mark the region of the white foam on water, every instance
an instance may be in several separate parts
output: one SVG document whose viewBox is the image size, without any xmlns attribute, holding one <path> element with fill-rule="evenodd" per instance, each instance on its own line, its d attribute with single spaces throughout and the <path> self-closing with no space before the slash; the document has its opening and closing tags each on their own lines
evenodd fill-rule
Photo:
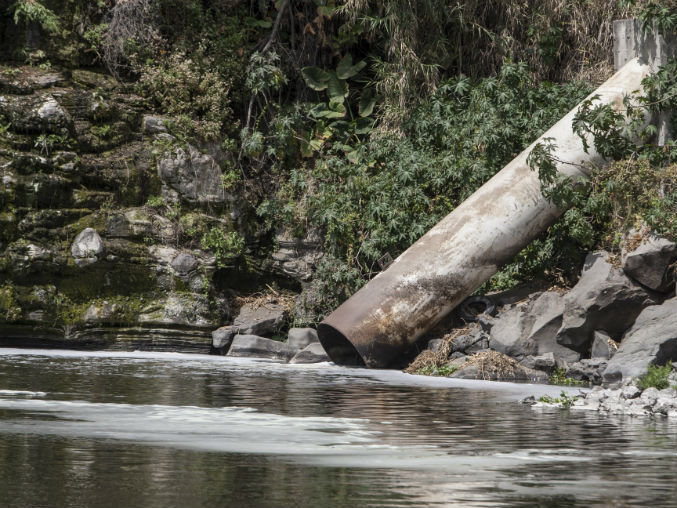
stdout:
<svg viewBox="0 0 677 508">
<path fill-rule="evenodd" d="M 205 451 L 272 455 L 286 460 L 312 465 L 369 468 L 440 470 L 467 474 L 469 469 L 479 472 L 497 468 L 503 469 L 532 462 L 588 460 L 581 454 L 535 451 L 467 456 L 453 455 L 434 445 L 403 446 L 380 441 L 380 433 L 369 420 L 360 418 L 294 417 L 261 412 L 251 408 L 234 407 L 212 408 L 189 406 L 141 405 L 36 399 L 5 398 L 0 393 L 0 409 L 30 412 L 33 419 L 3 419 L 0 432 L 120 440 L 146 444 Z"/>
<path fill-rule="evenodd" d="M 45 392 L 39 391 L 14 390 L 4 389 L 0 389 L 0 396 L 16 396 L 39 397 L 44 397 L 47 395 Z"/>
</svg>

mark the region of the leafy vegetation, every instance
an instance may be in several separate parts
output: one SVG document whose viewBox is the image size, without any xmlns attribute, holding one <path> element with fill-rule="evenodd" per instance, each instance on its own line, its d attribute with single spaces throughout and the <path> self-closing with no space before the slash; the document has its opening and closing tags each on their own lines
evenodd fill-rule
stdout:
<svg viewBox="0 0 677 508">
<path fill-rule="evenodd" d="M 560 405 L 565 408 L 569 408 L 575 401 L 580 398 L 577 396 L 571 396 L 564 391 L 561 391 L 559 397 L 553 397 L 545 395 L 540 397 L 537 401 L 549 404 L 556 404 Z"/>
<path fill-rule="evenodd" d="M 18 0 L 11 5 L 9 10 L 13 13 L 13 19 L 16 24 L 23 22 L 27 23 L 34 22 L 38 23 L 43 29 L 50 33 L 56 33 L 59 29 L 59 20 L 56 14 L 51 10 L 46 7 L 38 0 Z"/>
<path fill-rule="evenodd" d="M 654 365 L 649 365 L 646 373 L 637 379 L 637 386 L 642 390 L 652 387 L 660 390 L 670 387 L 669 376 L 672 370 L 672 364 L 669 362 L 662 366 Z"/>
<path fill-rule="evenodd" d="M 582 381 L 578 380 L 566 376 L 566 370 L 562 368 L 556 368 L 551 375 L 549 379 L 550 384 L 568 386 L 574 386 L 586 384 Z"/>
</svg>

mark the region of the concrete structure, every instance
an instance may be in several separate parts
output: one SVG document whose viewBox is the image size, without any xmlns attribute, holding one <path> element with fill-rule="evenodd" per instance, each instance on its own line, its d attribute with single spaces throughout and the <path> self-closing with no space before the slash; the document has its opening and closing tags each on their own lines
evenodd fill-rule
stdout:
<svg viewBox="0 0 677 508">
<path fill-rule="evenodd" d="M 577 106 L 470 197 L 397 258 L 388 268 L 373 279 L 323 321 L 318 328 L 319 339 L 333 361 L 340 364 L 365 365 L 369 367 L 389 367 L 420 337 L 486 281 L 504 264 L 560 217 L 563 213 L 543 196 L 538 174 L 527 165 L 527 157 L 535 146 L 549 137 L 556 146 L 557 171 L 577 179 L 586 179 L 589 165 L 602 165 L 606 161 L 594 150 L 592 140 L 587 141 L 591 147 L 586 154 L 581 139 L 572 131 L 572 121 L 579 107 Z M 632 22 L 622 22 L 624 46 L 618 41 L 616 59 L 624 64 L 617 73 L 592 93 L 597 104 L 608 104 L 619 110 L 623 108 L 623 97 L 641 88 L 642 79 L 654 70 L 658 58 L 653 50 L 647 54 L 625 55 L 630 50 L 637 52 L 635 40 L 639 33 Z M 628 40 L 628 27 L 634 29 Z"/>
</svg>

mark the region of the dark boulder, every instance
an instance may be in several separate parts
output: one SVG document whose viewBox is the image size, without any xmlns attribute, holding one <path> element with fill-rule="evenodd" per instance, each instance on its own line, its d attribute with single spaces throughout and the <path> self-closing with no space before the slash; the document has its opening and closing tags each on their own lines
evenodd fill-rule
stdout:
<svg viewBox="0 0 677 508">
<path fill-rule="evenodd" d="M 603 376 L 605 382 L 613 382 L 642 375 L 647 372 L 648 364 L 662 365 L 669 361 L 677 361 L 677 298 L 673 298 L 660 305 L 656 305 L 645 308 L 638 317 L 631 329 L 626 333 L 617 352 L 609 362 Z"/>
</svg>

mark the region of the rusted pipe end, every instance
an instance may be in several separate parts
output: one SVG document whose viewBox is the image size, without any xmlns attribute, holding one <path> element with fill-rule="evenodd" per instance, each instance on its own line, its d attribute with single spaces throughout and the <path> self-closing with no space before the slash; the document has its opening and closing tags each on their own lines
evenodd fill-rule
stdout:
<svg viewBox="0 0 677 508">
<path fill-rule="evenodd" d="M 333 362 L 340 365 L 365 367 L 365 363 L 363 359 L 351 342 L 339 331 L 330 325 L 323 322 L 318 325 L 317 331 L 319 340 L 327 354 Z"/>
</svg>

